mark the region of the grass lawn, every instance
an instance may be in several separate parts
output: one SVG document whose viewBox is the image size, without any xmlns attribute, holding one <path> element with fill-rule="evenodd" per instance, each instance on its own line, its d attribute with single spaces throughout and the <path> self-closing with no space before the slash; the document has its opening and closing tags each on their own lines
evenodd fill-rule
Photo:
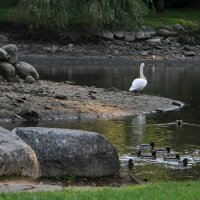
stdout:
<svg viewBox="0 0 200 200">
<path fill-rule="evenodd" d="M 182 199 L 189 200 L 200 200 L 200 181 L 188 181 L 186 182 L 175 182 L 155 183 L 144 185 L 129 186 L 117 188 L 74 188 L 66 189 L 62 191 L 52 192 L 41 192 L 31 193 L 27 192 L 9 193 L 0 194 L 0 199 L 3 200 L 62 200 L 66 199 L 75 200 L 184 200 Z"/>
<path fill-rule="evenodd" d="M 158 15 L 155 11 L 150 11 L 148 15 L 147 15 L 141 23 L 141 25 L 149 26 L 152 27 L 156 28 L 163 27 L 163 25 L 167 25 L 180 24 L 186 27 L 196 28 L 200 26 L 200 10 L 184 9 L 169 9 L 164 11 L 166 13 Z"/>
</svg>

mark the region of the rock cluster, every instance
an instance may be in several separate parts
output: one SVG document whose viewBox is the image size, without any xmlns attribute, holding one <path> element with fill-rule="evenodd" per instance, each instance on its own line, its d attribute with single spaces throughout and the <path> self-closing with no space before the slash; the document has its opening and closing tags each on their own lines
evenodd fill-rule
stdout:
<svg viewBox="0 0 200 200">
<path fill-rule="evenodd" d="M 167 37 L 171 36 L 178 35 L 180 31 L 184 31 L 184 27 L 178 24 L 176 24 L 172 26 L 164 26 L 164 27 L 157 30 L 154 29 L 150 27 L 143 26 L 136 31 L 127 32 L 123 31 L 114 31 L 106 30 L 99 33 L 97 34 L 106 39 L 114 40 L 112 39 L 124 39 L 124 41 L 131 42 L 139 40 L 150 39 L 154 37 L 160 36 L 163 37 Z"/>
<path fill-rule="evenodd" d="M 26 176 L 36 178 L 43 176 L 47 177 L 58 176 L 66 176 L 64 175 L 87 177 L 98 177 L 112 175 L 119 171 L 120 166 L 118 155 L 115 148 L 113 146 L 105 137 L 97 133 L 78 130 L 47 128 L 16 128 L 11 132 L 1 127 L 0 128 L 0 176 Z"/>
<path fill-rule="evenodd" d="M 0 75 L 2 76 L 1 79 L 6 79 L 7 81 L 14 82 L 20 82 L 21 79 L 28 83 L 34 83 L 39 79 L 39 75 L 35 68 L 29 64 L 25 62 L 18 62 L 18 49 L 16 45 L 12 44 L 7 44 L 9 45 L 5 45 L 0 48 Z"/>
</svg>

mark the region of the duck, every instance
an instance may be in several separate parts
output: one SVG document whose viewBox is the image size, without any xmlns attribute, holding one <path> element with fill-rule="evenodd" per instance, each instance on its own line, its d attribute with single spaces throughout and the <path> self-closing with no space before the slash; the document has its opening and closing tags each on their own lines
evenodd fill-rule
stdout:
<svg viewBox="0 0 200 200">
<path fill-rule="evenodd" d="M 128 168 L 132 169 L 133 165 L 134 167 L 133 159 L 129 159 L 128 162 Z"/>
<path fill-rule="evenodd" d="M 180 160 L 179 159 L 178 164 L 184 166 L 182 167 L 187 167 L 188 163 L 188 159 L 186 158 L 182 159 L 184 160 Z"/>
<path fill-rule="evenodd" d="M 179 127 L 181 127 L 183 124 L 183 122 L 179 117 L 176 121 L 176 125 Z"/>
<path fill-rule="evenodd" d="M 180 155 L 178 154 L 174 155 L 176 156 L 169 157 L 165 157 L 164 160 L 165 161 L 180 161 Z"/>
<path fill-rule="evenodd" d="M 159 148 L 153 149 L 158 153 L 170 153 L 171 149 L 170 147 L 166 147 L 164 148 Z"/>
<path fill-rule="evenodd" d="M 137 146 L 141 149 L 154 149 L 155 144 L 152 142 L 149 144 L 141 144 Z"/>
<path fill-rule="evenodd" d="M 154 149 L 151 153 L 151 154 L 142 155 L 141 158 L 142 159 L 146 159 L 153 160 L 157 158 L 156 156 L 156 152 Z"/>
<path fill-rule="evenodd" d="M 140 92 L 142 94 L 143 89 L 145 88 L 147 84 L 147 80 L 144 75 L 143 73 L 143 69 L 145 66 L 145 64 L 143 63 L 141 63 L 140 68 L 140 78 L 138 78 L 134 79 L 130 88 L 129 91 L 132 92 L 136 93 Z"/>
<path fill-rule="evenodd" d="M 131 156 L 138 157 L 142 156 L 141 155 L 141 150 L 139 150 L 135 152 L 131 152 Z"/>
</svg>

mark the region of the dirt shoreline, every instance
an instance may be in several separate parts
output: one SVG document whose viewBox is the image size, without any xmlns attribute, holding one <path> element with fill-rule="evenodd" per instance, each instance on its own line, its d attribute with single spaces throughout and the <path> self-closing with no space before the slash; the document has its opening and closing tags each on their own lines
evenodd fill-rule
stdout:
<svg viewBox="0 0 200 200">
<path fill-rule="evenodd" d="M 38 120 L 78 119 L 95 118 L 105 118 L 118 117 L 133 116 L 142 113 L 146 113 L 160 111 L 160 112 L 180 108 L 183 104 L 183 103 L 166 98 L 147 95 L 138 96 L 126 91 L 120 91 L 115 88 L 106 89 L 93 87 L 70 85 L 70 83 L 59 83 L 39 80 L 36 84 L 0 82 L 0 90 L 1 94 L 0 103 L 0 117 L 2 121 Z"/>
<path fill-rule="evenodd" d="M 177 109 L 183 106 L 183 103 L 178 101 L 156 96 L 146 95 L 138 96 L 126 91 L 120 91 L 116 88 L 112 88 L 106 89 L 93 87 L 73 85 L 69 82 L 62 83 L 50 82 L 52 81 L 39 80 L 36 84 L 18 83 L 12 83 L 1 81 L 0 86 L 1 97 L 0 98 L 0 118 L 2 122 L 20 121 L 27 120 L 55 120 L 78 119 L 101 118 L 111 118 L 133 116 L 142 113 L 160 112 L 170 110 Z M 61 52 L 57 50 L 54 52 L 47 53 L 45 48 L 42 48 L 43 44 L 21 44 L 17 41 L 16 43 L 19 49 L 19 60 L 28 62 L 34 65 L 40 64 L 57 63 L 59 68 L 59 63 L 64 62 L 73 66 L 84 65 L 95 65 L 102 64 L 113 65 L 117 64 L 120 65 L 136 63 L 143 61 L 147 61 L 150 63 L 160 62 L 162 64 L 163 59 L 146 59 L 129 56 L 125 54 L 118 56 L 110 57 L 106 55 L 106 51 L 100 51 L 102 46 L 94 46 L 91 48 L 96 48 L 97 55 L 89 55 L 90 51 L 87 50 L 83 51 L 86 46 L 81 47 L 77 53 L 75 48 L 72 49 L 71 53 Z M 190 63 L 192 59 L 182 60 L 178 59 L 177 62 L 186 62 Z M 14 43 L 13 39 L 11 41 L 4 39 L 8 43 Z M 197 56 L 194 61 L 195 62 L 200 63 Z M 91 45 L 87 45 L 88 50 Z M 166 62 L 171 62 L 171 60 L 167 60 Z"/>
</svg>

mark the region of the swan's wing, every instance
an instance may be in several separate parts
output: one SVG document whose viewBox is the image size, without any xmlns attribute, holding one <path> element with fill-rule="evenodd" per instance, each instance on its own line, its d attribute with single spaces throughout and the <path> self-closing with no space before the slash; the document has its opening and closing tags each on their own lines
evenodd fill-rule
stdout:
<svg viewBox="0 0 200 200">
<path fill-rule="evenodd" d="M 129 91 L 139 90 L 143 90 L 143 89 L 147 84 L 147 80 L 140 78 L 136 79 L 132 82 L 132 84 L 130 88 Z"/>
</svg>

